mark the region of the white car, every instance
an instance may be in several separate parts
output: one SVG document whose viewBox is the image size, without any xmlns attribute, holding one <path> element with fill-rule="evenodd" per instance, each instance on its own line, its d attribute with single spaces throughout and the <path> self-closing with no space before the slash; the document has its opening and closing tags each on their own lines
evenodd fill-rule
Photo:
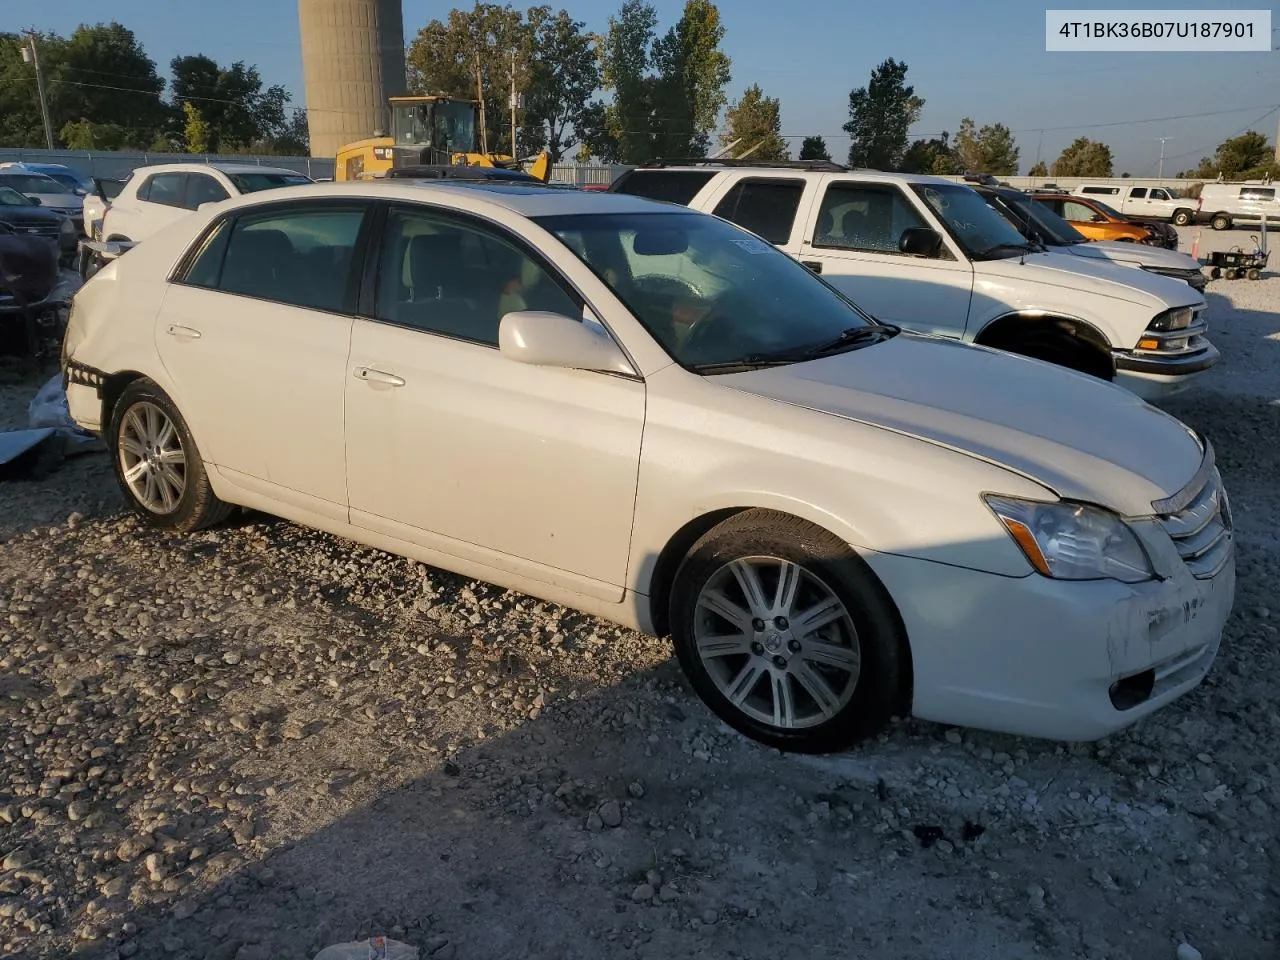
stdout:
<svg viewBox="0 0 1280 960">
<path fill-rule="evenodd" d="M 1086 183 L 1069 192 L 1074 195 L 1093 199 L 1104 203 L 1109 207 L 1125 216 L 1172 221 L 1179 226 L 1189 225 L 1193 220 L 1197 207 L 1196 200 L 1180 196 L 1177 191 L 1157 186 L 1136 186 L 1111 183 Z"/>
<path fill-rule="evenodd" d="M 100 231 L 88 230 L 89 236 L 105 240 L 138 243 L 207 203 L 214 203 L 243 194 L 314 182 L 308 177 L 290 169 L 244 164 L 215 163 L 211 164 L 178 163 L 148 166 L 135 169 L 116 197 L 106 204 Z"/>
<path fill-rule="evenodd" d="M 6 186 L 38 202 L 42 206 L 72 221 L 73 225 L 79 225 L 82 215 L 82 198 L 71 189 L 48 176 L 27 170 L 21 163 L 0 164 L 0 186 Z"/>
<path fill-rule="evenodd" d="M 1226 230 L 1239 223 L 1260 223 L 1265 217 L 1272 227 L 1280 220 L 1280 205 L 1277 201 L 1277 187 L 1270 181 L 1251 181 L 1245 182 L 1205 183 L 1197 200 L 1197 206 L 1194 219 L 1196 223 L 1208 222 L 1214 230 Z"/>
<path fill-rule="evenodd" d="M 71 416 L 106 439 L 124 495 L 147 523 L 171 531 L 194 531 L 246 506 L 660 635 L 670 635 L 690 683 L 712 709 L 741 732 L 784 749 L 832 750 L 877 730 L 894 713 L 1047 738 L 1093 739 L 1130 724 L 1198 685 L 1212 665 L 1234 599 L 1232 521 L 1211 445 L 1180 422 L 1114 385 L 1035 360 L 879 325 L 797 261 L 721 219 L 632 197 L 531 186 L 384 180 L 303 187 L 240 198 L 192 215 L 105 267 L 76 294 L 62 355 Z"/>
<path fill-rule="evenodd" d="M 1029 248 L 1026 239 L 969 186 L 935 177 L 847 169 L 831 163 L 740 166 L 711 161 L 691 166 L 652 165 L 628 171 L 612 184 L 611 191 L 682 203 L 746 227 L 820 273 L 873 316 L 919 332 L 942 335 L 1039 358 L 1117 382 L 1146 399 L 1158 400 L 1184 390 L 1219 361 L 1219 352 L 1207 338 L 1206 298 L 1183 282 L 1113 264 Z"/>
</svg>

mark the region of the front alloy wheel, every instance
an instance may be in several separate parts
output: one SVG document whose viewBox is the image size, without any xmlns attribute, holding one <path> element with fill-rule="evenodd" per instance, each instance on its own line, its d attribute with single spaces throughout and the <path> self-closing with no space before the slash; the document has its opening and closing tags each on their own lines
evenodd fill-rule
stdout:
<svg viewBox="0 0 1280 960">
<path fill-rule="evenodd" d="M 718 691 L 747 716 L 785 731 L 810 727 L 836 718 L 852 697 L 860 674 L 860 653 L 857 631 L 841 599 L 819 577 L 797 564 L 778 557 L 748 557 L 727 562 L 707 580 L 698 596 L 694 633 L 698 656 Z"/>
</svg>

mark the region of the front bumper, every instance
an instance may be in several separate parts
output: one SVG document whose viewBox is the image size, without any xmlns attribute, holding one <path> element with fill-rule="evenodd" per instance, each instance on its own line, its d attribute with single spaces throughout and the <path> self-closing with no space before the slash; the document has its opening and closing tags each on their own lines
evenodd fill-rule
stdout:
<svg viewBox="0 0 1280 960">
<path fill-rule="evenodd" d="M 1128 351 L 1112 351 L 1116 370 L 1115 382 L 1146 400 L 1160 400 L 1181 392 L 1190 386 L 1200 376 L 1216 365 L 1220 358 L 1220 351 L 1211 343 L 1206 340 L 1204 348 L 1193 353 L 1163 357 L 1153 353 L 1139 353 Z"/>
<path fill-rule="evenodd" d="M 1095 740 L 1129 726 L 1190 691 L 1202 681 L 1216 658 L 1223 629 L 1234 603 L 1235 565 L 1233 553 L 1213 578 L 1198 581 L 1185 570 L 1166 580 L 1127 586 L 1116 581 L 1063 582 L 1035 575 L 1011 578 L 897 556 L 874 554 L 866 557 L 896 601 L 910 641 L 914 673 L 913 714 L 922 719 L 1018 735 L 1069 741 Z M 1131 706 L 1134 689 L 1149 694 Z"/>
</svg>

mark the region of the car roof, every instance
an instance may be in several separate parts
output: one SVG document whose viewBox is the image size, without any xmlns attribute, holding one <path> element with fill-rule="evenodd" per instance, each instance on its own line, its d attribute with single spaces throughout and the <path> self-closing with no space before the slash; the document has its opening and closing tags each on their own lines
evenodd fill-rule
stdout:
<svg viewBox="0 0 1280 960">
<path fill-rule="evenodd" d="M 457 202 L 460 208 L 475 210 L 486 208 L 506 210 L 527 217 L 562 215 L 670 212 L 687 215 L 692 214 L 688 207 L 622 194 L 554 188 L 539 184 L 497 181 L 416 180 L 405 178 L 381 178 L 367 181 L 323 182 L 262 191 L 232 199 L 222 205 L 224 209 L 237 209 L 290 200 L 340 197 L 446 203 Z"/>
<path fill-rule="evenodd" d="M 857 168 L 835 169 L 808 169 L 804 166 L 724 164 L 709 163 L 705 164 L 666 164 L 634 167 L 628 174 L 656 173 L 668 171 L 720 173 L 740 173 L 758 177 L 765 176 L 790 179 L 797 177 L 809 177 L 830 175 L 841 176 L 853 175 L 863 180 L 887 182 L 935 184 L 954 184 L 953 180 L 931 175 L 890 172 Z"/>
<path fill-rule="evenodd" d="M 166 172 L 189 172 L 193 170 L 215 170 L 229 175 L 259 173 L 277 175 L 307 176 L 288 168 L 241 163 L 199 162 L 192 161 L 163 164 L 144 165 L 136 168 L 136 172 L 148 174 Z"/>
</svg>

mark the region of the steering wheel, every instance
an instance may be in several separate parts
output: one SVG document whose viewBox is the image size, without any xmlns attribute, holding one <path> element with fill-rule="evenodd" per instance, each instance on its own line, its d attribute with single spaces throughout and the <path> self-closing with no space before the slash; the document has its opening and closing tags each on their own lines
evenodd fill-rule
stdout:
<svg viewBox="0 0 1280 960">
<path fill-rule="evenodd" d="M 732 319 L 736 297 L 731 289 L 711 301 L 709 308 L 703 316 L 692 325 L 682 347 L 685 362 L 697 362 L 701 359 L 699 355 L 704 348 L 720 346 L 715 342 L 716 334 L 723 334 L 727 322 Z"/>
<path fill-rule="evenodd" d="M 702 292 L 692 283 L 683 279 L 674 277 L 657 275 L 649 275 L 633 279 L 633 286 L 639 292 L 646 295 L 654 295 L 667 296 L 674 298 L 691 298 L 700 301 L 703 297 Z"/>
</svg>

